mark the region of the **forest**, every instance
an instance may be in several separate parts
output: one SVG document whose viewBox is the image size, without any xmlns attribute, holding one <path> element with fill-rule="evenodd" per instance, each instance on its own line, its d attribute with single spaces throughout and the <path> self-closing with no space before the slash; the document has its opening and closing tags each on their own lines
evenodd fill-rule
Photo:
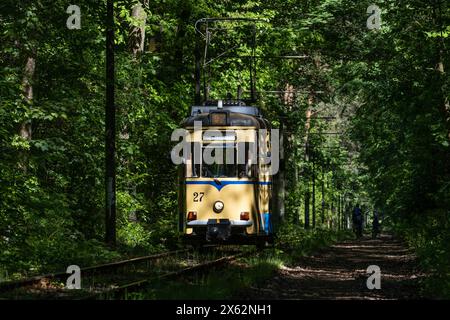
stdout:
<svg viewBox="0 0 450 320">
<path fill-rule="evenodd" d="M 422 270 L 430 275 L 420 286 L 434 297 L 450 299 L 450 4 L 444 0 L 220 0 L 113 0 L 114 25 L 108 26 L 107 1 L 81 0 L 1 0 L 0 11 L 0 281 L 15 280 L 43 273 L 61 271 L 73 264 L 85 266 L 178 249 L 181 245 L 178 229 L 178 167 L 171 162 L 172 133 L 189 114 L 190 107 L 200 101 L 200 94 L 211 100 L 250 95 L 254 85 L 258 106 L 274 128 L 281 129 L 283 142 L 281 181 L 284 191 L 276 242 L 278 250 L 286 251 L 334 237 L 350 229 L 353 207 L 361 205 L 368 229 L 374 211 L 381 212 L 383 229 L 400 237 L 417 256 Z M 113 238 L 106 236 L 111 225 L 105 224 L 105 135 L 108 119 L 104 117 L 107 98 L 107 31 L 113 29 L 114 33 L 115 186 L 116 219 Z M 211 32 L 203 34 L 196 24 L 201 18 L 237 18 L 211 23 Z M 195 73 L 199 58 L 204 58 L 200 74 Z"/>
</svg>

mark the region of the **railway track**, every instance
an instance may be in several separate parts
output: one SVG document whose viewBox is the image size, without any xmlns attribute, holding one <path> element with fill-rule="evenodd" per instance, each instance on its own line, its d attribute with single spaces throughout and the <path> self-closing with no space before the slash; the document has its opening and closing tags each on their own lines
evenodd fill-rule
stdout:
<svg viewBox="0 0 450 320">
<path fill-rule="evenodd" d="M 225 250 L 219 246 L 211 246 L 203 253 L 189 249 L 177 250 L 154 255 L 140 257 L 116 262 L 81 268 L 82 289 L 78 290 L 70 290 L 65 288 L 65 281 L 70 275 L 64 272 L 43 275 L 17 281 L 0 283 L 0 298 L 15 299 L 108 299 L 126 297 L 129 292 L 138 291 L 155 281 L 177 277 L 207 270 L 213 267 L 219 267 L 250 253 L 250 251 L 244 252 L 235 249 L 231 251 Z"/>
<path fill-rule="evenodd" d="M 241 253 L 230 255 L 184 268 L 179 270 L 169 272 L 153 277 L 124 284 L 120 286 L 91 294 L 81 298 L 82 299 L 103 299 L 126 298 L 128 293 L 138 291 L 155 281 L 159 281 L 179 277 L 187 276 L 194 273 L 206 271 L 211 268 L 217 268 L 246 255 L 247 253 L 241 252 Z"/>
</svg>

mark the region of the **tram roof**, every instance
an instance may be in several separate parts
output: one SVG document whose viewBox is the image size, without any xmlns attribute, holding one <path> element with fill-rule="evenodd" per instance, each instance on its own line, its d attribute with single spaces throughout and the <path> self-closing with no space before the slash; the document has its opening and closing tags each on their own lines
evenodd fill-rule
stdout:
<svg viewBox="0 0 450 320">
<path fill-rule="evenodd" d="M 254 106 L 232 105 L 225 105 L 221 108 L 220 108 L 216 105 L 207 105 L 205 106 L 192 106 L 191 109 L 191 116 L 195 116 L 195 115 L 203 113 L 209 113 L 212 111 L 226 111 L 254 116 L 256 117 L 261 116 L 261 114 L 258 108 Z"/>
<path fill-rule="evenodd" d="M 194 126 L 194 121 L 201 121 L 203 126 L 233 126 L 240 127 L 238 126 L 248 127 L 265 128 L 269 127 L 267 121 L 262 118 L 259 110 L 256 106 L 234 105 L 229 105 L 225 104 L 220 107 L 216 105 L 191 106 L 191 115 L 183 121 L 183 126 L 186 127 Z M 220 125 L 214 124 L 211 115 L 219 113 L 226 113 L 226 124 Z"/>
</svg>

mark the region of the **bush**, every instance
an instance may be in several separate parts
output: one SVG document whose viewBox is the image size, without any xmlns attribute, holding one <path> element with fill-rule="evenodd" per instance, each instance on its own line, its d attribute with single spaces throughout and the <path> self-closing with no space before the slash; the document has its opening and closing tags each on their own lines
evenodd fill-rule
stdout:
<svg viewBox="0 0 450 320">
<path fill-rule="evenodd" d="M 430 294 L 436 296 L 436 298 L 450 298 L 450 252 L 447 247 L 450 242 L 449 216 L 448 213 L 442 210 L 431 210 L 425 212 L 420 216 L 411 216 L 408 223 L 402 222 L 395 225 L 396 232 L 402 236 L 415 251 L 422 267 L 430 275 L 424 282 L 424 289 Z"/>
<path fill-rule="evenodd" d="M 332 243 L 339 240 L 353 237 L 350 231 L 340 231 L 316 228 L 316 229 L 305 230 L 302 226 L 285 223 L 282 224 L 277 232 L 276 245 L 281 252 L 290 254 L 294 258 L 310 254 L 312 252 L 321 248 L 328 246 Z"/>
</svg>

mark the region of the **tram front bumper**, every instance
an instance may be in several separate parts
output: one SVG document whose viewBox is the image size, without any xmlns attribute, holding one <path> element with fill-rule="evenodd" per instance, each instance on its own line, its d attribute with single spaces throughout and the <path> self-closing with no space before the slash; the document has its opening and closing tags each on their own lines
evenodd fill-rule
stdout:
<svg viewBox="0 0 450 320">
<path fill-rule="evenodd" d="M 206 241 L 213 241 L 217 240 L 221 241 L 225 241 L 229 239 L 232 233 L 231 230 L 237 227 L 243 229 L 252 225 L 252 221 L 246 221 L 223 219 L 210 219 L 206 220 L 199 220 L 191 221 L 187 223 L 187 227 L 202 227 L 206 228 Z"/>
</svg>

